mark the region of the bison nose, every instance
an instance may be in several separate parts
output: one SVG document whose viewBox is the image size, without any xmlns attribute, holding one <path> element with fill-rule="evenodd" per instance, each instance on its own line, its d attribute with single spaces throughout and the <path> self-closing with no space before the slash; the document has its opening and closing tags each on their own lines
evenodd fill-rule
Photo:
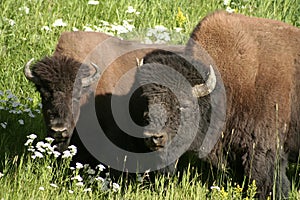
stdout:
<svg viewBox="0 0 300 200">
<path fill-rule="evenodd" d="M 51 130 L 54 131 L 56 136 L 64 138 L 68 138 L 69 137 L 69 133 L 68 135 L 67 131 L 68 130 L 67 127 L 63 126 L 53 126 L 52 125 Z"/>
<path fill-rule="evenodd" d="M 65 127 L 58 127 L 52 126 L 51 129 L 52 130 L 56 132 L 63 132 L 67 130 L 67 128 Z"/>
<path fill-rule="evenodd" d="M 167 134 L 165 133 L 161 133 L 159 134 L 155 134 L 151 136 L 152 141 L 155 145 L 160 146 L 164 146 L 167 140 Z"/>
</svg>

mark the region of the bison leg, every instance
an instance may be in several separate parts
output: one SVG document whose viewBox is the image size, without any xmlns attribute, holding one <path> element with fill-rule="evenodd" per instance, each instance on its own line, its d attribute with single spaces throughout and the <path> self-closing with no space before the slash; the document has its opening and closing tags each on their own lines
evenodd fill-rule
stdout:
<svg viewBox="0 0 300 200">
<path fill-rule="evenodd" d="M 244 157 L 248 157 L 244 161 L 244 167 L 246 175 L 252 180 L 256 181 L 257 190 L 259 199 L 265 199 L 269 196 L 274 197 L 273 191 L 275 190 L 275 199 L 283 199 L 288 198 L 288 194 L 290 190 L 290 183 L 286 175 L 287 160 L 285 155 L 282 153 L 277 153 L 278 156 L 276 156 L 276 150 L 266 150 L 262 147 L 257 146 L 250 154 Z"/>
</svg>

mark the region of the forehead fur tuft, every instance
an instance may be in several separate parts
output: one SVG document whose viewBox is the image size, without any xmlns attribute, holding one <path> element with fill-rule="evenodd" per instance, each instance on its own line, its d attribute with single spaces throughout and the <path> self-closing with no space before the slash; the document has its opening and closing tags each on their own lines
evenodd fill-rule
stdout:
<svg viewBox="0 0 300 200">
<path fill-rule="evenodd" d="M 78 73 L 80 78 L 84 77 L 89 76 L 89 70 L 88 66 L 84 65 L 81 63 L 71 58 L 63 56 L 53 56 L 51 57 L 46 57 L 36 63 L 32 68 L 33 75 L 37 77 L 43 82 L 51 83 L 56 84 L 63 83 L 61 84 L 73 83 L 75 80 Z M 79 70 L 80 68 L 80 72 L 79 74 Z"/>
</svg>

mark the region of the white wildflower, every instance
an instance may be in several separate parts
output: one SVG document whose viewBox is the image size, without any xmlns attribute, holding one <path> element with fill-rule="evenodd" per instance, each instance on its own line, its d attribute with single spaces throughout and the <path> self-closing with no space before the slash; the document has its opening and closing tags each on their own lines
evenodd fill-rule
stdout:
<svg viewBox="0 0 300 200">
<path fill-rule="evenodd" d="M 99 3 L 99 1 L 97 1 L 89 0 L 88 3 L 88 5 L 98 5 Z"/>
<path fill-rule="evenodd" d="M 124 26 L 120 25 L 111 25 L 112 27 L 111 26 L 112 31 L 116 31 L 118 35 L 119 34 L 128 33 L 129 32 Z"/>
<path fill-rule="evenodd" d="M 175 28 L 174 28 L 176 32 L 180 32 L 184 29 L 183 28 L 177 27 Z"/>
<path fill-rule="evenodd" d="M 16 114 L 21 114 L 23 112 L 20 110 L 16 110 Z"/>
<path fill-rule="evenodd" d="M 35 109 L 34 111 L 39 114 L 42 112 L 38 109 Z"/>
<path fill-rule="evenodd" d="M 234 13 L 235 11 L 235 10 L 228 6 L 226 9 L 227 12 L 230 13 Z"/>
<path fill-rule="evenodd" d="M 93 32 L 94 30 L 88 26 L 83 26 L 83 30 L 89 32 Z"/>
<path fill-rule="evenodd" d="M 84 185 L 83 182 L 79 182 L 74 185 L 79 186 L 80 186 L 80 187 Z"/>
<path fill-rule="evenodd" d="M 45 139 L 50 145 L 54 140 L 54 139 L 50 137 L 46 137 Z"/>
<path fill-rule="evenodd" d="M 55 21 L 52 25 L 52 26 L 57 27 L 62 27 L 67 26 L 67 24 L 65 21 L 64 23 L 62 19 L 58 19 L 56 20 Z"/>
<path fill-rule="evenodd" d="M 19 10 L 20 11 L 24 11 L 26 13 L 24 14 L 29 14 L 29 10 L 31 10 L 26 6 L 22 6 L 24 7 L 20 7 Z"/>
<path fill-rule="evenodd" d="M 62 154 L 60 152 L 56 151 L 53 152 L 55 158 L 57 158 Z"/>
<path fill-rule="evenodd" d="M 223 3 L 226 7 L 227 6 L 230 4 L 231 0 L 224 0 Z"/>
<path fill-rule="evenodd" d="M 90 169 L 87 170 L 87 173 L 91 175 L 94 175 L 95 174 L 95 170 L 94 170 L 90 168 Z"/>
<path fill-rule="evenodd" d="M 75 191 L 69 190 L 67 191 L 71 194 L 75 193 L 73 192 Z"/>
<path fill-rule="evenodd" d="M 8 21 L 11 26 L 14 26 L 15 25 L 15 21 L 13 19 L 9 19 Z"/>
<path fill-rule="evenodd" d="M 169 41 L 170 41 L 170 36 L 168 32 L 165 32 L 158 34 L 157 37 L 158 40 Z"/>
<path fill-rule="evenodd" d="M 136 8 L 135 10 L 132 6 L 128 6 L 128 10 L 127 8 L 126 13 L 135 13 L 136 12 Z"/>
<path fill-rule="evenodd" d="M 96 170 L 98 167 L 100 171 L 104 171 L 102 170 L 106 169 L 105 166 L 104 166 L 101 164 L 100 164 L 96 166 Z"/>
<path fill-rule="evenodd" d="M 70 167 L 71 170 L 75 170 L 75 167 Z"/>
<path fill-rule="evenodd" d="M 62 159 L 63 158 L 72 158 L 72 156 L 73 156 L 69 150 L 67 150 L 63 151 Z"/>
<path fill-rule="evenodd" d="M 78 182 L 82 182 L 83 180 L 81 176 L 79 175 L 76 176 L 71 178 L 71 180 L 77 180 Z"/>
<path fill-rule="evenodd" d="M 12 104 L 12 108 L 13 106 L 14 108 L 19 106 L 22 105 L 18 102 L 13 102 Z"/>
<path fill-rule="evenodd" d="M 145 37 L 144 42 L 146 44 L 153 44 L 153 42 L 149 37 Z"/>
<path fill-rule="evenodd" d="M 132 31 L 135 27 L 134 25 L 129 24 L 129 22 L 125 20 L 123 20 L 123 25 L 128 31 Z"/>
<path fill-rule="evenodd" d="M 0 172 L 0 178 L 4 176 L 4 174 Z"/>
<path fill-rule="evenodd" d="M 41 30 L 44 31 L 51 31 L 50 27 L 48 26 L 42 26 Z"/>
<path fill-rule="evenodd" d="M 91 188 L 87 188 L 82 191 L 86 192 L 92 192 L 92 189 Z"/>
<path fill-rule="evenodd" d="M 32 144 L 33 140 L 34 139 L 28 139 L 24 145 L 27 146 Z"/>
<path fill-rule="evenodd" d="M 83 166 L 81 163 L 76 162 L 76 169 L 80 169 L 84 167 Z"/>
<path fill-rule="evenodd" d="M 37 158 L 43 158 L 44 157 L 42 153 L 38 151 L 36 151 L 35 150 L 34 155 L 30 156 L 34 159 Z"/>
<path fill-rule="evenodd" d="M 25 110 L 24 108 L 24 112 L 31 112 L 31 109 L 30 108 L 26 108 Z"/>
<path fill-rule="evenodd" d="M 120 187 L 117 183 L 113 183 L 113 191 L 117 192 L 120 188 Z"/>
<path fill-rule="evenodd" d="M 46 189 L 43 187 L 39 187 L 39 190 L 44 191 Z"/>
<path fill-rule="evenodd" d="M 37 137 L 37 135 L 33 134 L 31 134 L 26 137 L 29 139 L 35 140 Z"/>
<path fill-rule="evenodd" d="M 100 177 L 96 177 L 95 180 L 98 181 L 104 182 L 104 178 L 103 178 L 99 176 Z"/>
<path fill-rule="evenodd" d="M 216 186 L 211 186 L 210 188 L 211 190 L 216 189 L 216 190 L 220 191 L 220 187 Z"/>
<path fill-rule="evenodd" d="M 1 122 L 0 124 L 2 127 L 2 128 L 6 129 L 7 125 L 7 122 Z"/>
<path fill-rule="evenodd" d="M 28 115 L 29 117 L 34 118 L 35 118 L 35 115 L 30 111 Z"/>
<path fill-rule="evenodd" d="M 72 27 L 72 31 L 79 31 L 79 29 L 75 27 Z"/>
<path fill-rule="evenodd" d="M 100 21 L 103 27 L 104 26 L 109 26 L 111 24 L 109 22 L 102 20 L 100 20 Z"/>
<path fill-rule="evenodd" d="M 50 166 L 45 167 L 48 169 L 52 169 L 52 167 Z"/>
<path fill-rule="evenodd" d="M 67 148 L 70 149 L 70 152 L 72 156 L 76 155 L 77 151 L 77 147 L 73 145 L 71 145 Z"/>
<path fill-rule="evenodd" d="M 33 146 L 29 146 L 27 150 L 30 152 L 35 152 L 35 150 Z"/>
<path fill-rule="evenodd" d="M 50 186 L 55 188 L 59 188 L 58 187 L 56 184 L 52 183 L 50 183 Z"/>
<path fill-rule="evenodd" d="M 18 121 L 20 125 L 24 125 L 24 120 L 21 119 L 19 120 Z"/>
<path fill-rule="evenodd" d="M 45 149 L 44 146 L 45 148 L 45 143 L 41 141 L 37 142 L 36 146 L 37 150 L 43 153 L 44 151 L 45 153 Z"/>
<path fill-rule="evenodd" d="M 155 28 L 155 30 L 159 32 L 164 32 L 169 30 L 165 27 L 166 26 L 161 25 L 156 25 Z"/>
</svg>

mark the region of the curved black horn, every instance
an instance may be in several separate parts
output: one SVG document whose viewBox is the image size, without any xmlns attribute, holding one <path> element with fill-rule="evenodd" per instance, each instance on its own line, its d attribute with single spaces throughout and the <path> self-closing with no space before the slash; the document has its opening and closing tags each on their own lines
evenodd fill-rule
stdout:
<svg viewBox="0 0 300 200">
<path fill-rule="evenodd" d="M 101 75 L 101 71 L 100 69 L 95 63 L 91 62 L 91 64 L 94 68 L 95 69 L 95 73 L 92 75 L 88 77 L 82 79 L 82 86 L 85 87 L 86 87 L 92 84 L 99 79 L 100 75 Z"/>
</svg>

